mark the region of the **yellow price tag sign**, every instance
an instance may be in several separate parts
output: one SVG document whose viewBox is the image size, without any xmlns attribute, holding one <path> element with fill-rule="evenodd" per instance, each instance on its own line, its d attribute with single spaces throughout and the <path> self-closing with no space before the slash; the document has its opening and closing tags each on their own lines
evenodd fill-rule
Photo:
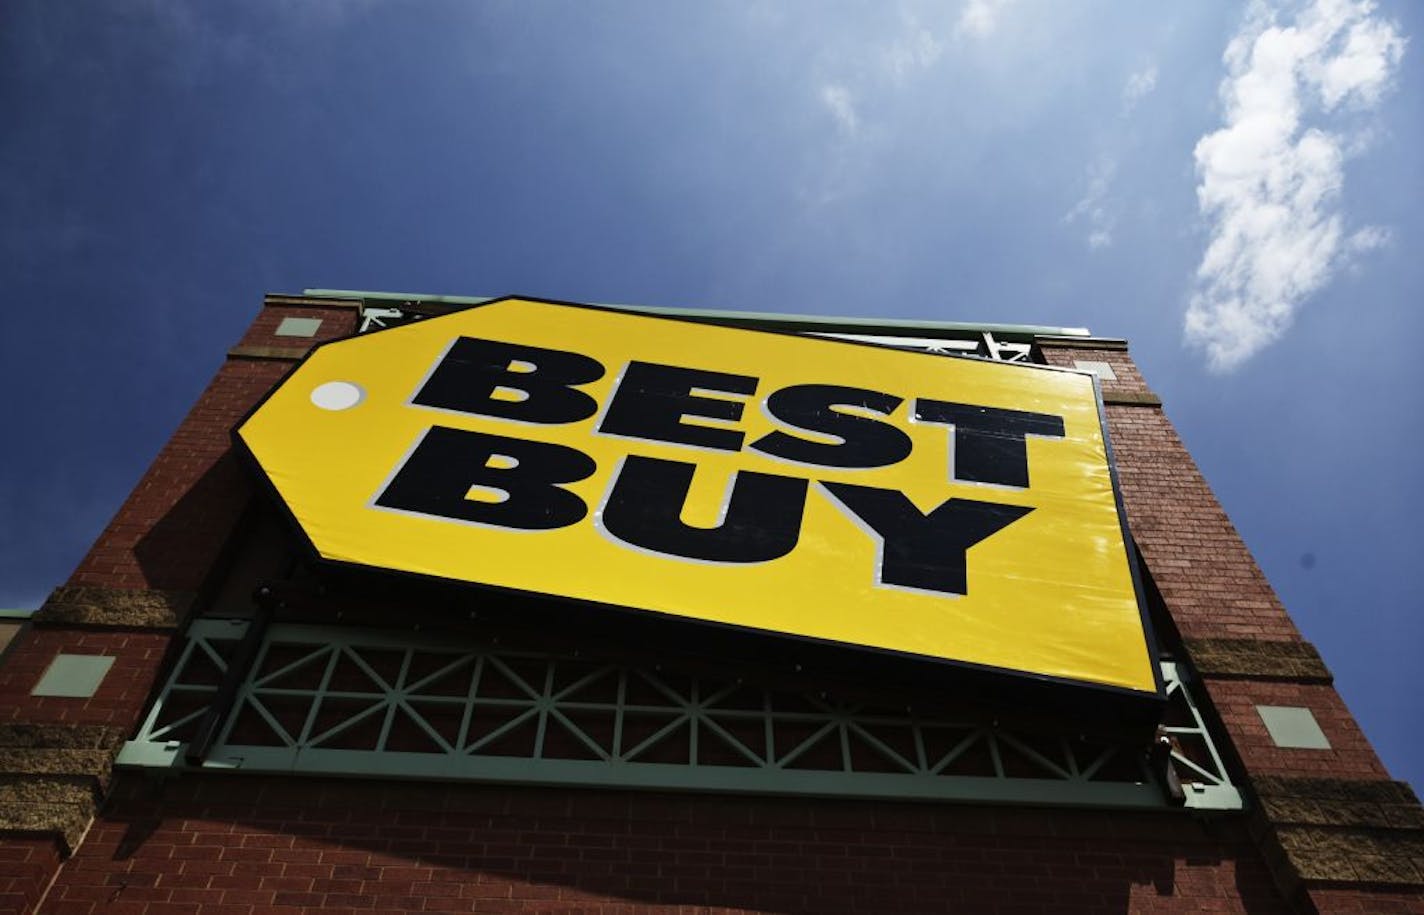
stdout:
<svg viewBox="0 0 1424 915">
<path fill-rule="evenodd" d="M 459 312 L 318 346 L 236 432 L 321 559 L 578 600 L 679 617 L 1151 695 L 1159 682 L 1118 501 L 1095 380 L 1087 374 L 1035 366 L 932 355 L 865 344 L 720 326 L 587 306 L 508 297 Z"/>
</svg>

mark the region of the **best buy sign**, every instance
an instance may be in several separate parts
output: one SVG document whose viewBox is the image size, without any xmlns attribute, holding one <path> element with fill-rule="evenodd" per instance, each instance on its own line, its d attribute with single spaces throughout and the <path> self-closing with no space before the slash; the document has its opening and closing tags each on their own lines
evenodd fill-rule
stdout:
<svg viewBox="0 0 1424 915">
<path fill-rule="evenodd" d="M 509 298 L 445 316 L 319 346 L 236 431 L 322 559 L 581 600 L 671 615 L 1151 694 L 1157 684 L 1119 511 L 1093 377 L 1075 372 L 917 353 L 823 339 L 722 327 L 600 308 Z"/>
</svg>

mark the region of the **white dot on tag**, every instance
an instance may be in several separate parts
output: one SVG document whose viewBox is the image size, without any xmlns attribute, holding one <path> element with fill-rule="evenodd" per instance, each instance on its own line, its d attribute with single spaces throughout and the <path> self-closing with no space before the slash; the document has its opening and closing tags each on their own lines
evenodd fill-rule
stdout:
<svg viewBox="0 0 1424 915">
<path fill-rule="evenodd" d="M 358 405 L 364 398 L 365 393 L 361 387 L 353 383 L 342 381 L 334 381 L 321 384 L 312 391 L 310 398 L 313 404 L 322 409 L 333 411 L 342 411 Z"/>
</svg>

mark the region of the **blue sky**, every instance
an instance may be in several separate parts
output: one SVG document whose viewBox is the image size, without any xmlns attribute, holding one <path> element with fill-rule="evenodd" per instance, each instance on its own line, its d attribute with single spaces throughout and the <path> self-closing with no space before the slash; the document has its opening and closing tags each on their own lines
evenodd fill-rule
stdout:
<svg viewBox="0 0 1424 915">
<path fill-rule="evenodd" d="M 1424 361 L 1416 356 L 1424 297 L 1424 68 L 1415 40 L 1424 30 L 1424 6 L 1403 0 L 1161 4 L 980 0 L 927 4 L 740 3 L 132 2 L 19 2 L 0 5 L 0 284 L 9 316 L 0 343 L 7 443 L 0 457 L 0 606 L 34 606 L 71 571 L 256 311 L 262 294 L 316 287 L 544 297 L 689 307 L 1067 325 L 1125 338 L 1232 518 L 1395 775 L 1424 786 L 1424 712 L 1413 671 L 1424 648 L 1424 599 L 1413 577 L 1421 547 Z"/>
</svg>

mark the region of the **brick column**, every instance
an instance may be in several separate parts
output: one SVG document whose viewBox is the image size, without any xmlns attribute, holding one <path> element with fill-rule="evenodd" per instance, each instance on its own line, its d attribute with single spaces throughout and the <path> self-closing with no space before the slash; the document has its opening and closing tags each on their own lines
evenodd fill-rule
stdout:
<svg viewBox="0 0 1424 915">
<path fill-rule="evenodd" d="M 1253 833 L 1285 893 L 1322 911 L 1395 911 L 1401 902 L 1424 909 L 1424 813 L 1409 786 L 1391 779 L 1333 686 L 1331 676 L 1314 647 L 1304 640 L 1230 522 L 1121 341 L 1042 338 L 1037 346 L 1047 364 L 1098 370 L 1122 493 L 1132 534 L 1181 640 L 1178 649 L 1199 675 L 1207 698 L 1223 723 L 1234 754 L 1254 792 Z"/>
<path fill-rule="evenodd" d="M 253 496 L 250 476 L 230 451 L 230 429 L 315 343 L 355 333 L 359 314 L 358 302 L 268 296 L 262 311 L 64 586 L 57 588 L 10 647 L 0 671 L 0 911 L 29 911 L 34 907 L 62 859 L 78 846 L 107 787 L 114 753 L 138 724 L 173 633 L 210 583 L 226 545 Z"/>
</svg>

